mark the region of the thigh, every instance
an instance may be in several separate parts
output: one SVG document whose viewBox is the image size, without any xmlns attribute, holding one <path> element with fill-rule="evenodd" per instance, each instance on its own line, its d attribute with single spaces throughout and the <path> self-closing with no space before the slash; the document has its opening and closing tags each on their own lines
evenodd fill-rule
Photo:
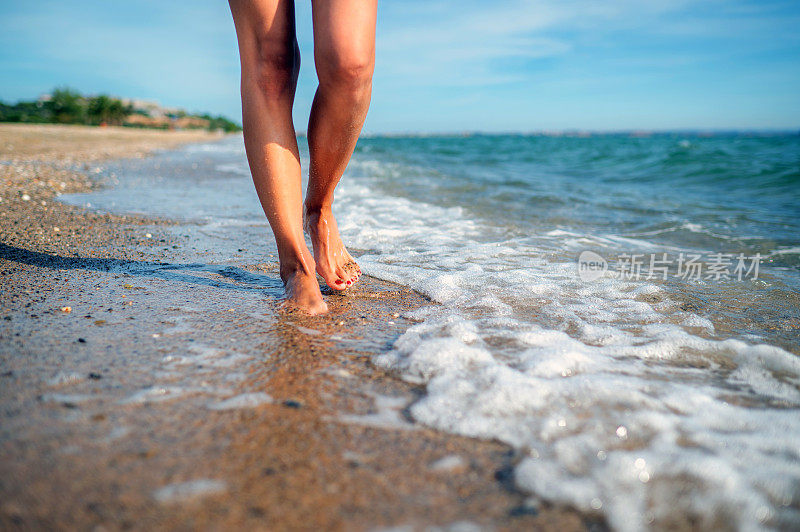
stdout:
<svg viewBox="0 0 800 532">
<path fill-rule="evenodd" d="M 288 55 L 293 55 L 296 45 L 294 0 L 228 0 L 233 17 L 239 43 L 240 52 L 243 65 L 251 61 L 274 61 L 289 60 Z"/>
<path fill-rule="evenodd" d="M 358 69 L 367 68 L 371 71 L 374 63 L 375 41 L 375 30 L 377 14 L 377 0 L 312 0 L 312 8 L 315 64 L 319 76 L 323 76 L 329 69 Z"/>
</svg>

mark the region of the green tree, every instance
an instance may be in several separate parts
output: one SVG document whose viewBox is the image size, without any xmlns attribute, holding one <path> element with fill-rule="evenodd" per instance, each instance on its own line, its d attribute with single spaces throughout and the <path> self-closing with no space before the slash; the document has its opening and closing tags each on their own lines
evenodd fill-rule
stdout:
<svg viewBox="0 0 800 532">
<path fill-rule="evenodd" d="M 131 110 L 130 106 L 125 106 L 120 99 L 112 99 L 109 106 L 109 113 L 107 122 L 114 125 L 122 125 L 126 117 L 130 114 Z"/>
<path fill-rule="evenodd" d="M 109 122 L 112 101 L 107 95 L 101 95 L 89 99 L 87 113 L 90 123 L 96 125 L 105 122 Z"/>
<path fill-rule="evenodd" d="M 131 106 L 124 105 L 121 100 L 104 95 L 100 95 L 89 99 L 87 110 L 87 114 L 89 123 L 96 125 L 104 123 L 110 125 L 122 125 L 127 117 L 132 111 Z"/>
<path fill-rule="evenodd" d="M 68 88 L 58 88 L 53 91 L 50 99 L 45 105 L 51 113 L 54 121 L 60 123 L 83 123 L 86 116 L 86 108 L 85 101 L 79 93 Z"/>
</svg>

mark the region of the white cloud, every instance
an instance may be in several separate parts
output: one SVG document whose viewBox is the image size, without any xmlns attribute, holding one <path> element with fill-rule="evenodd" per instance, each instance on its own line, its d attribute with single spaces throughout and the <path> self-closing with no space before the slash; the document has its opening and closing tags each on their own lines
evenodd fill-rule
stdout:
<svg viewBox="0 0 800 532">
<path fill-rule="evenodd" d="M 412 3 L 407 9 L 393 3 L 381 13 L 378 37 L 379 75 L 388 78 L 401 78 L 426 85 L 456 85 L 485 83 L 494 85 L 508 62 L 530 61 L 562 56 L 588 43 L 613 42 L 615 33 L 624 31 L 663 33 L 672 27 L 676 32 L 701 34 L 709 28 L 725 24 L 706 20 L 707 26 L 695 26 L 678 16 L 695 4 L 725 12 L 724 7 L 739 4 L 728 0 L 707 0 L 703 2 L 684 0 L 612 0 L 601 2 L 593 0 L 507 0 L 475 3 L 451 0 L 434 0 L 422 6 Z M 739 24 L 763 24 L 749 14 L 746 18 L 742 13 Z"/>
</svg>

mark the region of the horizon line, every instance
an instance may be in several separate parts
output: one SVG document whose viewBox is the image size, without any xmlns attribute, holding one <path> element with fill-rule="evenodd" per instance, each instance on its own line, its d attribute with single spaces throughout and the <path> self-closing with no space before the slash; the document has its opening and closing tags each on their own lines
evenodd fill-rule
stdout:
<svg viewBox="0 0 800 532">
<path fill-rule="evenodd" d="M 376 137 L 439 137 L 458 136 L 462 137 L 475 136 L 567 136 L 571 137 L 613 135 L 647 136 L 677 134 L 698 135 L 776 135 L 800 135 L 800 126 L 791 128 L 744 127 L 740 128 L 702 128 L 698 127 L 676 128 L 654 128 L 650 129 L 638 128 L 581 129 L 577 128 L 524 130 L 479 130 L 405 131 L 370 131 L 364 132 L 359 136 L 363 138 Z M 305 137 L 307 131 L 298 131 L 296 136 Z"/>
</svg>

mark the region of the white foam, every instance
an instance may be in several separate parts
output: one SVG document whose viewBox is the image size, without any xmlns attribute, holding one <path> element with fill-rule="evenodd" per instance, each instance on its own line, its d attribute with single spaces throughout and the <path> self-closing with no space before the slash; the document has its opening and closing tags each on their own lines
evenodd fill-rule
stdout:
<svg viewBox="0 0 800 532">
<path fill-rule="evenodd" d="M 180 483 L 171 484 L 158 489 L 153 492 L 153 498 L 158 502 L 163 504 L 182 503 L 217 494 L 224 493 L 227 489 L 226 483 L 220 480 L 208 479 L 199 479 Z"/>
<path fill-rule="evenodd" d="M 196 343 L 188 346 L 188 353 L 168 355 L 164 357 L 163 362 L 168 365 L 183 366 L 191 365 L 197 367 L 229 368 L 239 364 L 248 359 L 247 356 L 231 351 L 211 347 Z"/>
<path fill-rule="evenodd" d="M 795 254 L 800 254 L 800 247 L 788 247 L 790 248 L 785 248 L 777 250 L 771 253 L 770 252 L 770 256 L 774 255 Z"/>
<path fill-rule="evenodd" d="M 243 138 L 240 136 L 236 136 L 220 141 L 213 141 L 209 143 L 201 144 L 189 144 L 182 149 L 187 153 L 218 154 L 239 154 L 244 152 Z"/>
<path fill-rule="evenodd" d="M 73 372 L 60 372 L 55 376 L 46 382 L 50 386 L 56 387 L 74 384 L 83 380 L 84 380 L 84 375 Z"/>
<path fill-rule="evenodd" d="M 180 334 L 183 333 L 190 332 L 194 329 L 190 323 L 191 317 L 189 316 L 178 316 L 171 319 L 176 324 L 163 330 L 164 335 Z M 190 312 L 197 312 L 196 310 L 184 309 L 185 311 Z"/>
<path fill-rule="evenodd" d="M 131 433 L 131 428 L 124 426 L 118 426 L 113 428 L 109 434 L 103 439 L 103 443 L 110 443 L 123 438 Z"/>
<path fill-rule="evenodd" d="M 449 472 L 462 469 L 466 466 L 466 462 L 460 455 L 448 455 L 431 463 L 429 467 L 432 471 L 439 472 Z"/>
<path fill-rule="evenodd" d="M 410 399 L 403 397 L 396 397 L 380 395 L 372 395 L 374 402 L 374 411 L 370 413 L 362 415 L 344 414 L 330 420 L 349 424 L 366 426 L 386 430 L 414 430 L 417 428 L 414 424 L 410 423 L 402 416 L 401 411 L 408 403 Z"/>
<path fill-rule="evenodd" d="M 370 172 L 389 172 L 372 161 L 364 164 L 354 161 L 355 172 L 364 178 L 343 180 L 337 194 L 337 218 L 346 242 L 366 253 L 358 258 L 364 273 L 413 287 L 440 305 L 408 313 L 409 318 L 420 321 L 400 336 L 391 352 L 375 357 L 375 363 L 396 372 L 408 381 L 426 384 L 427 394 L 409 409 L 415 421 L 446 431 L 505 442 L 529 454 L 514 471 L 517 485 L 541 498 L 603 515 L 613 529 L 628 531 L 666 525 L 676 515 L 690 516 L 700 529 L 720 526 L 749 531 L 779 522 L 800 523 L 796 507 L 800 494 L 800 359 L 777 347 L 709 338 L 715 327 L 706 317 L 684 311 L 660 284 L 604 278 L 586 284 L 577 277 L 574 258 L 561 250 L 583 250 L 587 244 L 617 248 L 654 249 L 649 241 L 612 235 L 584 235 L 557 229 L 538 235 L 518 235 L 468 217 L 458 208 L 446 208 L 380 194 L 370 182 Z M 705 227 L 686 225 L 682 229 L 707 233 Z"/>
<path fill-rule="evenodd" d="M 250 408 L 254 408 L 265 404 L 269 404 L 273 402 L 272 397 L 265 393 L 261 392 L 253 392 L 238 395 L 209 405 L 208 408 L 214 410 L 233 410 Z"/>
<path fill-rule="evenodd" d="M 226 164 L 219 164 L 215 166 L 215 170 L 221 172 L 231 173 L 243 176 L 250 177 L 250 172 L 246 165 L 242 163 L 228 163 Z"/>
<path fill-rule="evenodd" d="M 151 386 L 137 391 L 121 401 L 120 404 L 142 404 L 154 402 L 162 402 L 176 399 L 186 395 L 190 392 L 185 388 L 174 386 Z"/>
<path fill-rule="evenodd" d="M 40 396 L 40 400 L 44 402 L 51 402 L 75 404 L 81 403 L 97 398 L 88 394 L 74 394 L 52 393 L 47 393 Z"/>
<path fill-rule="evenodd" d="M 428 526 L 423 529 L 413 525 L 402 525 L 387 527 L 383 527 L 371 529 L 371 532 L 413 532 L 417 530 L 423 530 L 426 532 L 481 532 L 487 529 L 469 521 L 458 521 L 456 522 L 440 526 Z"/>
</svg>

